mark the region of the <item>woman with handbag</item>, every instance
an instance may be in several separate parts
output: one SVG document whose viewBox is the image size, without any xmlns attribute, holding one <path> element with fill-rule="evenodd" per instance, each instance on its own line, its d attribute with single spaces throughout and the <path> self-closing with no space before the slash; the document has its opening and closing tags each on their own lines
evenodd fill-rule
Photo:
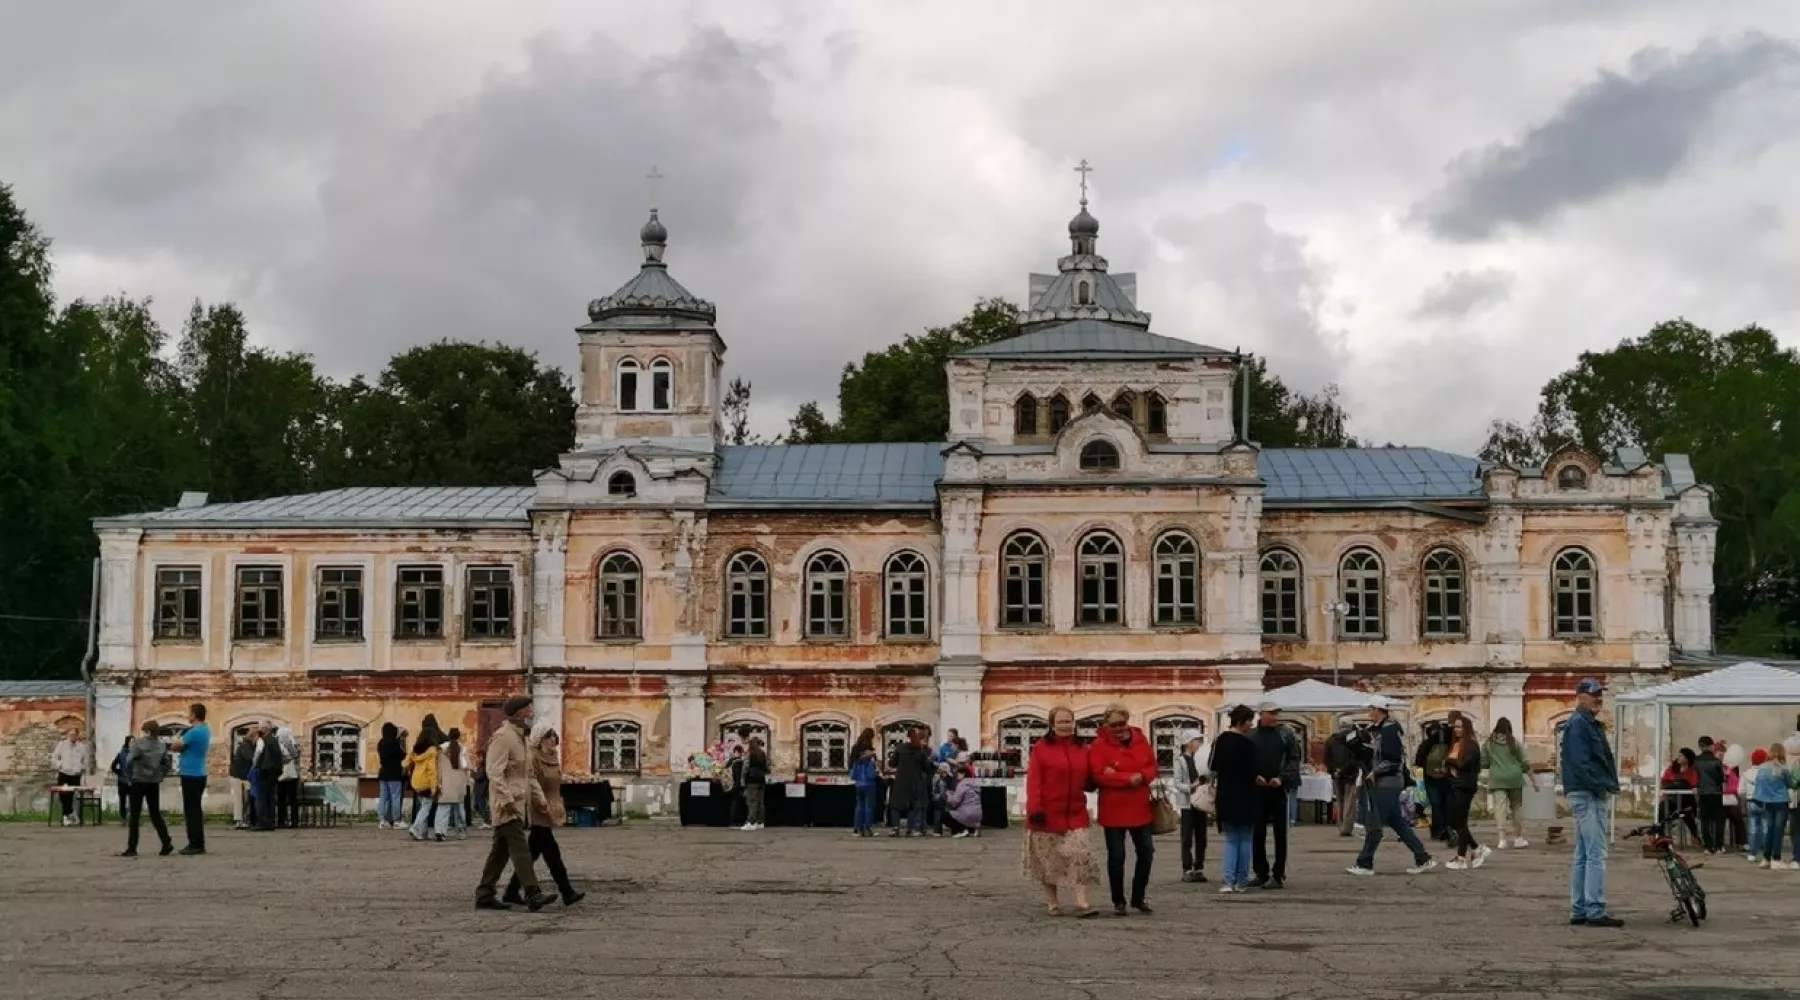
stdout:
<svg viewBox="0 0 1800 1000">
<path fill-rule="evenodd" d="M 1102 712 L 1102 726 L 1090 750 L 1090 773 L 1099 790 L 1099 818 L 1107 848 L 1107 868 L 1115 915 L 1123 917 L 1127 911 L 1124 877 L 1125 844 L 1129 838 L 1136 857 L 1128 904 L 1146 915 L 1154 912 L 1145 900 L 1154 854 L 1153 828 L 1157 813 L 1152 801 L 1152 788 L 1159 774 L 1153 746 L 1142 730 L 1129 724 L 1130 711 L 1121 704 L 1112 704 Z"/>
<path fill-rule="evenodd" d="M 1088 885 L 1097 879 L 1098 871 L 1093 852 L 1086 793 L 1090 780 L 1090 750 L 1077 739 L 1074 713 L 1067 706 L 1056 706 L 1049 712 L 1050 731 L 1031 746 L 1026 776 L 1027 832 L 1024 842 L 1023 870 L 1026 876 L 1042 887 L 1048 915 L 1061 916 L 1059 889 L 1068 891 L 1074 896 L 1076 918 L 1090 918 L 1098 915 L 1088 901 Z"/>
<path fill-rule="evenodd" d="M 1207 879 L 1203 872 L 1207 845 L 1206 828 L 1214 808 L 1214 790 L 1207 774 L 1195 763 L 1204 739 L 1198 729 L 1189 729 L 1180 734 L 1180 744 L 1174 763 L 1173 791 L 1180 809 L 1180 838 L 1182 865 L 1182 882 L 1205 883 Z"/>
</svg>

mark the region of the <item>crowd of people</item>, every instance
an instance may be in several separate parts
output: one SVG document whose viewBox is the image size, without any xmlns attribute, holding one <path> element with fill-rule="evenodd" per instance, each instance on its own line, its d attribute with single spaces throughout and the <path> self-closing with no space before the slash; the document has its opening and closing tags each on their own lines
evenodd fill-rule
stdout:
<svg viewBox="0 0 1800 1000">
<path fill-rule="evenodd" d="M 1800 870 L 1800 818 L 1795 818 L 1795 806 L 1800 803 L 1800 773 L 1789 762 L 1795 747 L 1791 741 L 1752 750 L 1747 759 L 1726 741 L 1703 735 L 1698 742 L 1699 750 L 1680 748 L 1660 777 L 1659 819 L 1667 825 L 1681 824 L 1706 856 L 1722 856 L 1737 848 L 1743 851 L 1747 860 L 1761 867 Z M 1791 858 L 1784 863 L 1782 856 L 1783 841 L 1791 838 Z"/>
</svg>

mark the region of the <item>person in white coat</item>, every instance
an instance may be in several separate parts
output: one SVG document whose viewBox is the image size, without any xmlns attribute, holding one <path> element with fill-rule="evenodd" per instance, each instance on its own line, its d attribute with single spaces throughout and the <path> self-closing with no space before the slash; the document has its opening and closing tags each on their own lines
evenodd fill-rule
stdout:
<svg viewBox="0 0 1800 1000">
<path fill-rule="evenodd" d="M 1203 872 L 1207 842 L 1206 827 L 1212 817 L 1192 807 L 1192 793 L 1210 780 L 1200 762 L 1206 760 L 1202 735 L 1198 729 L 1188 729 L 1179 734 L 1181 742 L 1175 757 L 1172 787 L 1175 802 L 1180 806 L 1180 835 L 1182 870 L 1182 882 L 1203 883 L 1207 880 Z"/>
<path fill-rule="evenodd" d="M 50 765 L 57 775 L 57 786 L 65 788 L 80 787 L 89 768 L 89 748 L 79 727 L 68 730 L 50 753 Z M 79 821 L 73 814 L 74 792 L 60 792 L 60 800 L 63 826 L 73 826 Z"/>
</svg>

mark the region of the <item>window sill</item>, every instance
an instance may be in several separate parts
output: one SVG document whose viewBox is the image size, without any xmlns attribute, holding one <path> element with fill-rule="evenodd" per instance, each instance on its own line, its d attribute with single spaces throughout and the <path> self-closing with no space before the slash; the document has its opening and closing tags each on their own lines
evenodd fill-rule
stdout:
<svg viewBox="0 0 1800 1000">
<path fill-rule="evenodd" d="M 204 638 L 197 636 L 192 637 L 162 636 L 152 637 L 151 642 L 153 646 L 204 646 Z"/>
<path fill-rule="evenodd" d="M 235 637 L 231 640 L 234 645 L 258 647 L 279 647 L 285 645 L 286 639 L 277 635 L 273 637 Z"/>
<path fill-rule="evenodd" d="M 997 630 L 1003 634 L 1026 635 L 1053 634 L 1054 630 L 1052 626 L 1045 624 L 1038 624 L 1034 625 L 1000 625 Z"/>
<path fill-rule="evenodd" d="M 1437 645 L 1466 644 L 1470 637 L 1466 634 L 1443 633 L 1445 634 L 1429 634 L 1421 636 L 1421 641 L 1427 645 Z"/>
<path fill-rule="evenodd" d="M 1154 623 L 1151 627 L 1154 631 L 1164 633 L 1204 633 L 1206 630 L 1203 623 L 1195 622 L 1188 623 Z"/>
<path fill-rule="evenodd" d="M 926 646 L 936 644 L 933 636 L 916 636 L 906 635 L 904 636 L 883 636 L 882 641 L 887 644 L 901 646 Z"/>
<path fill-rule="evenodd" d="M 314 635 L 311 640 L 314 645 L 342 646 L 361 645 L 366 644 L 366 638 L 361 636 L 356 637 L 332 635 L 327 636 L 321 635 Z"/>
<path fill-rule="evenodd" d="M 1591 645 L 1603 641 L 1603 637 L 1596 633 L 1585 633 L 1581 634 L 1556 634 L 1551 636 L 1551 640 L 1565 643 L 1579 645 Z"/>
<path fill-rule="evenodd" d="M 1307 637 L 1304 633 L 1286 634 L 1276 634 L 1264 633 L 1261 637 L 1261 641 L 1265 644 L 1291 644 L 1308 642 Z"/>
<path fill-rule="evenodd" d="M 440 644 L 446 641 L 445 636 L 440 635 L 436 636 L 394 636 L 391 641 L 393 645 L 419 645 Z"/>
<path fill-rule="evenodd" d="M 769 636 L 728 635 L 717 638 L 717 641 L 725 644 L 758 646 L 775 644 L 775 640 Z"/>
<path fill-rule="evenodd" d="M 595 636 L 590 639 L 593 644 L 608 646 L 627 646 L 643 644 L 644 640 L 642 636 Z"/>
<path fill-rule="evenodd" d="M 490 646 L 497 647 L 514 645 L 517 640 L 515 636 L 463 636 L 462 643 L 467 646 Z"/>
<path fill-rule="evenodd" d="M 1118 634 L 1133 632 L 1131 627 L 1122 623 L 1096 624 L 1078 624 L 1072 625 L 1071 632 L 1081 634 Z"/>
</svg>

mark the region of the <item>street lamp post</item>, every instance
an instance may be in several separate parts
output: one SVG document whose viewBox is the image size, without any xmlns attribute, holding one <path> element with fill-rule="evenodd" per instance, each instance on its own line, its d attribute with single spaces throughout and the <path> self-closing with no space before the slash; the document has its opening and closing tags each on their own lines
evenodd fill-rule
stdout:
<svg viewBox="0 0 1800 1000">
<path fill-rule="evenodd" d="M 1342 601 L 1335 600 L 1324 603 L 1322 610 L 1330 617 L 1332 625 L 1333 667 L 1333 686 L 1339 685 L 1341 624 L 1344 617 L 1350 609 L 1348 604 Z"/>
</svg>

